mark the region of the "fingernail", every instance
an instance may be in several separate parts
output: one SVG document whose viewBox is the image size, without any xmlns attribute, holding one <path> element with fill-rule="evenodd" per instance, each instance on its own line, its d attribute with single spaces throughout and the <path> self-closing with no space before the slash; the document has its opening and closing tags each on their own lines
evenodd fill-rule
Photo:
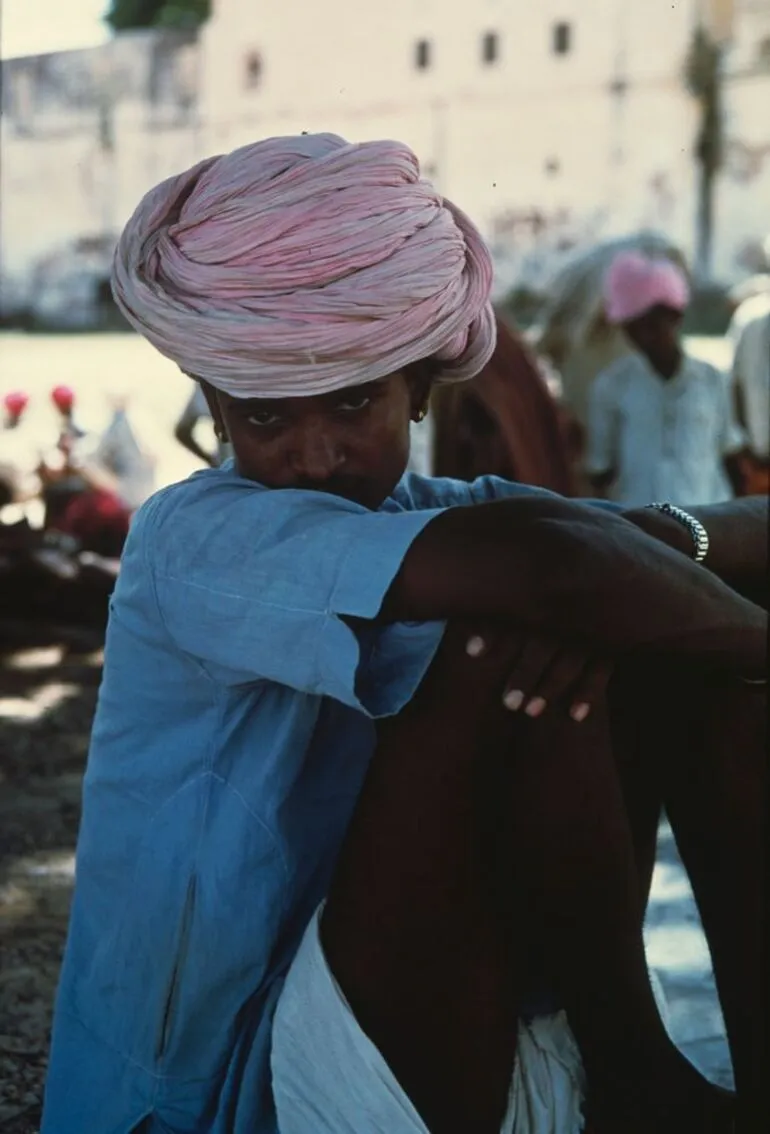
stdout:
<svg viewBox="0 0 770 1134">
<path fill-rule="evenodd" d="M 573 720 L 580 723 L 586 719 L 590 711 L 590 705 L 586 703 L 579 703 L 573 707 L 570 714 Z"/>
<path fill-rule="evenodd" d="M 478 636 L 473 636 L 468 641 L 466 647 L 467 654 L 472 657 L 477 657 L 481 655 L 484 650 L 485 646 L 484 640 Z"/>
<path fill-rule="evenodd" d="M 528 704 L 524 712 L 529 716 L 534 718 L 538 716 L 545 710 L 547 703 L 542 697 L 534 697 Z"/>
<path fill-rule="evenodd" d="M 505 707 L 512 711 L 516 711 L 520 709 L 524 700 L 524 692 L 517 690 L 510 690 L 504 695 L 503 702 Z"/>
</svg>

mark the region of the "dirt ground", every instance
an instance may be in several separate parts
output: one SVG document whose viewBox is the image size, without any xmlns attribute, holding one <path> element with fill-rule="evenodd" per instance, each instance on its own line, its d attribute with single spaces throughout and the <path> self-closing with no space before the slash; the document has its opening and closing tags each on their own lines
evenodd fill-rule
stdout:
<svg viewBox="0 0 770 1134">
<path fill-rule="evenodd" d="M 33 646 L 0 647 L 0 1129 L 6 1134 L 34 1134 L 38 1132 L 53 1000 L 64 941 L 73 879 L 74 849 L 79 817 L 80 788 L 101 666 L 101 651 L 86 641 L 62 643 L 55 632 L 41 635 Z"/>
</svg>

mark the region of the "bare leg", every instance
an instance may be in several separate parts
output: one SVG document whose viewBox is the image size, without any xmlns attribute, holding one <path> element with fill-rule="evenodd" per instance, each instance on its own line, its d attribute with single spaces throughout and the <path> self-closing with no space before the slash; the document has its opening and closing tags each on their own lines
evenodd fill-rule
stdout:
<svg viewBox="0 0 770 1134">
<path fill-rule="evenodd" d="M 663 769 L 667 760 L 675 757 L 687 734 L 678 713 L 666 725 L 667 711 L 673 704 L 673 686 L 665 687 L 651 676 L 649 664 L 625 663 L 617 672 L 610 686 L 608 703 L 612 748 L 633 841 L 640 893 L 645 909 L 649 898 L 656 857 L 658 829 L 663 805 Z M 663 687 L 666 693 L 666 704 L 662 705 L 658 694 Z"/>
<path fill-rule="evenodd" d="M 739 1100 L 747 1115 L 756 1115 L 766 1091 L 766 940 L 763 936 L 766 876 L 767 740 L 767 705 L 765 693 L 717 677 L 709 681 L 689 681 L 679 690 L 678 709 L 688 728 L 688 743 L 682 746 L 679 760 L 668 763 L 665 787 L 665 803 L 682 859 L 690 877 L 709 944 L 732 1057 Z"/>
<path fill-rule="evenodd" d="M 512 1071 L 518 1005 L 533 975 L 531 959 L 540 954 L 571 1017 L 592 1084 L 603 1088 L 617 1130 L 678 1131 L 693 1118 L 701 1131 L 725 1129 L 719 1098 L 671 1044 L 662 1025 L 650 986 L 642 942 L 642 906 L 631 835 L 602 713 L 580 727 L 558 715 L 532 724 L 498 708 L 502 680 L 473 687 L 484 667 L 477 661 L 451 664 L 451 648 L 444 648 L 424 689 L 404 714 L 381 727 L 379 744 L 337 870 L 322 927 L 329 962 L 363 1028 L 378 1047 L 434 1134 L 467 1129 L 498 1134 Z"/>
<path fill-rule="evenodd" d="M 610 700 L 613 748 L 621 775 L 627 812 L 633 829 L 642 893 L 649 895 L 658 812 L 664 803 L 691 882 L 709 943 L 732 1056 L 741 1109 L 750 1115 L 756 1114 L 763 1097 L 762 1083 L 767 1040 L 763 933 L 767 805 L 767 691 L 717 676 L 706 677 L 658 668 L 654 676 L 637 666 L 627 669 L 612 685 Z"/>
<path fill-rule="evenodd" d="M 509 869 L 509 917 L 550 974 L 559 1001 L 566 1009 L 585 1061 L 592 1114 L 605 1116 L 602 1129 L 680 1131 L 695 1121 L 700 1131 L 725 1129 L 732 1110 L 730 1098 L 713 1089 L 678 1051 L 665 1032 L 651 988 L 642 937 L 644 897 L 641 893 L 632 837 L 603 713 L 596 710 L 584 725 L 576 726 L 559 714 L 541 722 L 520 722 L 520 743 L 508 764 L 509 790 L 499 794 L 509 802 L 501 844 L 509 847 L 499 858 Z"/>
<path fill-rule="evenodd" d="M 456 712 L 421 695 L 397 718 L 379 727 L 379 742 L 335 874 L 322 923 L 322 936 L 329 963 L 362 1028 L 377 1046 L 433 1134 L 472 1130 L 481 1134 L 499 1134 L 513 1073 L 519 1002 L 512 942 L 506 938 L 488 885 L 491 874 L 482 835 L 483 782 L 490 764 L 508 750 L 510 738 L 482 736 L 476 711 Z"/>
</svg>

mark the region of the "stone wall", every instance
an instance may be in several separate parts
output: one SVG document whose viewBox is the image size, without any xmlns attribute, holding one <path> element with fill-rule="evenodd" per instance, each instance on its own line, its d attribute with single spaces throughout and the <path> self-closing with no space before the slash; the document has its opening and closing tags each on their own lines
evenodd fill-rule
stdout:
<svg viewBox="0 0 770 1134">
<path fill-rule="evenodd" d="M 3 114 L 0 141 L 3 156 L 0 179 L 3 206 L 0 223 L 3 310 L 30 306 L 51 318 L 59 307 L 65 320 L 89 320 L 88 304 L 99 302 L 99 281 L 106 277 L 116 236 L 143 192 L 156 182 L 197 159 L 200 154 L 198 44 L 194 34 L 147 32 L 123 35 L 99 48 L 8 60 L 2 63 Z"/>
</svg>

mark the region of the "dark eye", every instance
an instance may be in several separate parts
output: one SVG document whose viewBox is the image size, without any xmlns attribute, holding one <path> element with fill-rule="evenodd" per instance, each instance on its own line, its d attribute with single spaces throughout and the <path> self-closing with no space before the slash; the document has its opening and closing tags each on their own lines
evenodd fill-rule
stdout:
<svg viewBox="0 0 770 1134">
<path fill-rule="evenodd" d="M 370 395 L 361 393 L 348 395 L 344 400 L 338 403 L 337 409 L 344 413 L 348 413 L 360 411 L 366 408 L 370 404 L 372 399 Z"/>
<path fill-rule="evenodd" d="M 280 416 L 273 411 L 265 409 L 266 410 L 257 410 L 251 413 L 246 421 L 251 425 L 262 427 L 274 426 L 280 422 Z"/>
</svg>

